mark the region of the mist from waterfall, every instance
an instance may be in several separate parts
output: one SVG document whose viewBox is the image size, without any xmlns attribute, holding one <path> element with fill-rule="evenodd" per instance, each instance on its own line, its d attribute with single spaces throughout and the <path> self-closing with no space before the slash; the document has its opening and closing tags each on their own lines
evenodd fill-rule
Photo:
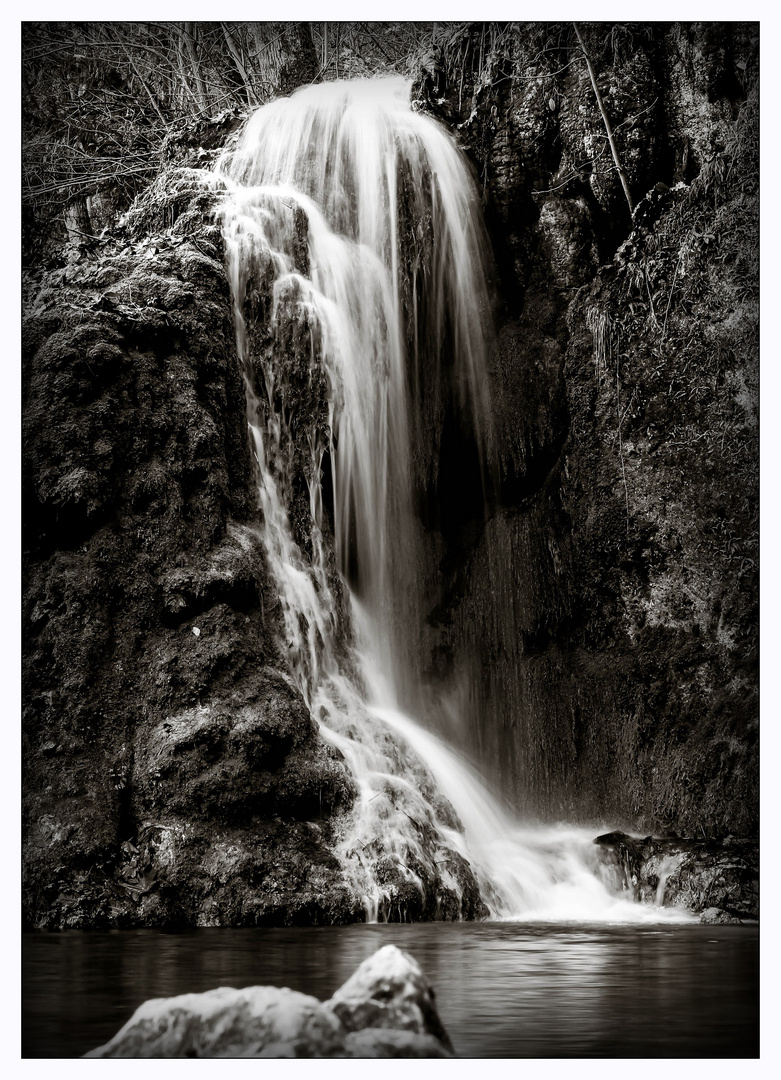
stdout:
<svg viewBox="0 0 781 1080">
<path fill-rule="evenodd" d="M 457 917 L 469 912 L 471 880 L 494 918 L 635 920 L 676 916 L 673 912 L 633 904 L 612 889 L 589 830 L 523 826 L 498 805 L 473 767 L 426 728 L 426 718 L 406 715 L 411 702 L 423 701 L 422 632 L 431 555 L 417 505 L 419 492 L 435 490 L 442 442 L 441 400 L 452 401 L 472 439 L 482 475 L 491 470 L 490 408 L 485 373 L 491 330 L 488 244 L 470 171 L 450 136 L 432 118 L 413 112 L 405 79 L 384 79 L 312 85 L 258 109 L 217 167 L 229 190 L 224 206 L 224 226 L 240 356 L 245 369 L 248 418 L 256 462 L 262 538 L 281 607 L 284 636 L 279 645 L 326 743 L 343 759 L 357 789 L 354 810 L 337 821 L 334 843 L 345 877 L 360 897 L 368 920 L 406 917 L 411 895 L 436 892 L 436 907 L 428 917 Z M 332 567 L 324 537 L 331 512 L 338 567 Z"/>
</svg>

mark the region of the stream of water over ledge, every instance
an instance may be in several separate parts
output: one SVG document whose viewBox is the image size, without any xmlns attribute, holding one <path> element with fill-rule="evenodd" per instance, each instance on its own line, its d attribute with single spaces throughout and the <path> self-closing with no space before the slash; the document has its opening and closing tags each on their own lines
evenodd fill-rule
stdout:
<svg viewBox="0 0 781 1080">
<path fill-rule="evenodd" d="M 334 848 L 345 883 L 362 904 L 367 921 L 469 918 L 579 918 L 641 921 L 650 917 L 611 887 L 586 830 L 524 827 L 501 807 L 471 765 L 432 731 L 440 704 L 422 672 L 427 580 L 437 575 L 438 474 L 443 467 L 443 415 L 455 416 L 461 443 L 472 448 L 474 473 L 482 478 L 483 516 L 488 516 L 493 465 L 485 360 L 492 336 L 488 282 L 490 252 L 472 176 L 453 140 L 432 118 L 412 112 L 404 79 L 317 84 L 258 109 L 217 169 L 228 189 L 222 212 L 239 354 L 244 368 L 248 422 L 255 459 L 261 537 L 281 611 L 280 650 L 322 736 L 348 772 L 355 790 L 354 806 L 334 823 Z M 685 918 L 665 910 L 655 918 Z"/>
<path fill-rule="evenodd" d="M 25 935 L 23 950 L 25 1057 L 76 1057 L 109 1040 L 144 1000 L 225 986 L 278 985 L 327 999 L 370 954 L 390 942 L 412 953 L 436 991 L 437 1007 L 459 1057 L 628 1057 L 635 1058 L 750 1057 L 758 1055 L 758 932 L 756 927 L 655 925 L 472 923 L 427 924 L 263 929 L 206 929 L 174 934 L 144 931 Z"/>
</svg>

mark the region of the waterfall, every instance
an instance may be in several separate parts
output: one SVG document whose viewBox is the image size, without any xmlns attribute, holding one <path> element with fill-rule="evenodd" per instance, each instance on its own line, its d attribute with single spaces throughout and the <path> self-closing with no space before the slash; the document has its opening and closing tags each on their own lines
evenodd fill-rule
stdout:
<svg viewBox="0 0 781 1080">
<path fill-rule="evenodd" d="M 356 787 L 355 807 L 336 822 L 333 843 L 346 879 L 364 904 L 366 918 L 459 917 L 488 913 L 503 918 L 641 918 L 649 912 L 614 895 L 600 877 L 597 853 L 586 830 L 523 828 L 498 806 L 473 768 L 406 712 L 422 700 L 422 626 L 435 546 L 421 520 L 420 499 L 435 489 L 443 450 L 444 404 L 459 416 L 482 476 L 490 470 L 490 409 L 484 376 L 492 313 L 487 282 L 489 250 L 470 172 L 450 137 L 435 121 L 410 109 L 408 84 L 402 78 L 316 84 L 258 109 L 217 167 L 228 188 L 223 221 L 240 356 L 245 371 L 248 420 L 255 455 L 263 544 L 279 600 L 284 634 L 279 646 L 326 744 L 342 759 Z M 324 538 L 333 529 L 337 566 Z"/>
</svg>

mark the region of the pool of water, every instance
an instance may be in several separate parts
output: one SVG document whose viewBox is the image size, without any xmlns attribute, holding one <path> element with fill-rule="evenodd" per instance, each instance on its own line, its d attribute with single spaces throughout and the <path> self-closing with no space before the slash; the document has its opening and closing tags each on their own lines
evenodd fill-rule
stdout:
<svg viewBox="0 0 781 1080">
<path fill-rule="evenodd" d="M 411 951 L 436 990 L 439 1011 L 458 1054 L 465 1057 L 523 1058 L 612 1057 L 754 1057 L 758 1055 L 758 931 L 756 927 L 677 925 L 540 925 L 504 923 L 462 923 L 299 928 L 203 929 L 179 934 L 154 931 L 30 933 L 23 938 L 23 1057 L 75 1057 L 107 1041 L 142 1002 L 150 998 L 203 991 L 220 986 L 278 985 L 328 999 L 367 956 L 386 943 Z"/>
</svg>

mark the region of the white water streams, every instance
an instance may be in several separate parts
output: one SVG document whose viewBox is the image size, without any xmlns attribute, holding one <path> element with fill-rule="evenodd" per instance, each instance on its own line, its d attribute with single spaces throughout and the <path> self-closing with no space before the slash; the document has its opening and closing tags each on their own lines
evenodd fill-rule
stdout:
<svg viewBox="0 0 781 1080">
<path fill-rule="evenodd" d="M 412 503 L 414 433 L 439 439 L 435 405 L 445 381 L 479 438 L 489 423 L 484 377 L 487 334 L 486 243 L 470 175 L 452 141 L 434 121 L 410 110 L 408 83 L 397 79 L 314 85 L 259 109 L 219 168 L 230 189 L 223 217 L 240 352 L 245 365 L 249 422 L 256 456 L 264 544 L 281 603 L 289 667 L 327 741 L 343 758 L 357 790 L 354 811 L 340 820 L 336 846 L 346 878 L 363 901 L 367 918 L 452 917 L 475 910 L 474 879 L 494 917 L 535 919 L 642 919 L 662 914 L 612 895 L 602 880 L 592 833 L 580 829 L 525 829 L 506 815 L 468 764 L 398 708 L 417 678 L 419 602 L 425 572 Z M 339 570 L 352 581 L 361 602 L 339 587 L 324 546 L 321 476 L 327 452 L 333 491 L 333 521 Z M 304 474 L 308 488 L 305 522 L 295 476 Z"/>
</svg>

